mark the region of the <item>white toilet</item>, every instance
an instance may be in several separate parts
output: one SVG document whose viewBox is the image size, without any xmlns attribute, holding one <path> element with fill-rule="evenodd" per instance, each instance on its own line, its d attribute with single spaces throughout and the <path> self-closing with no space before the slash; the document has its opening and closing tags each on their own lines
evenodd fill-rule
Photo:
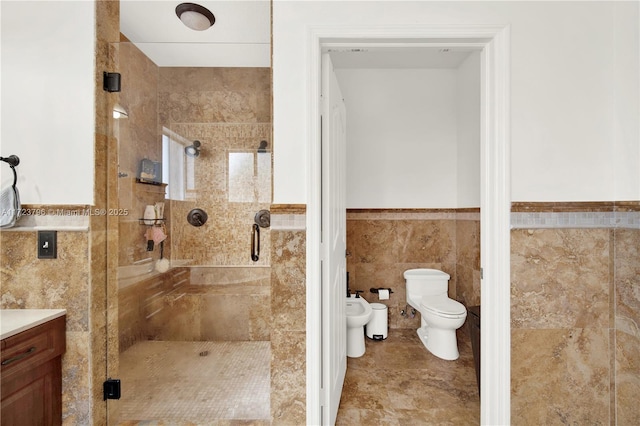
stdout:
<svg viewBox="0 0 640 426">
<path fill-rule="evenodd" d="M 406 297 L 407 303 L 421 313 L 421 326 L 416 332 L 427 349 L 437 357 L 447 360 L 456 360 L 459 356 L 456 335 L 456 330 L 464 324 L 467 313 L 465 306 L 459 302 L 448 297 L 448 283 L 450 275 L 442 271 L 434 269 L 411 269 L 404 272 L 404 276 L 406 283 Z"/>
</svg>

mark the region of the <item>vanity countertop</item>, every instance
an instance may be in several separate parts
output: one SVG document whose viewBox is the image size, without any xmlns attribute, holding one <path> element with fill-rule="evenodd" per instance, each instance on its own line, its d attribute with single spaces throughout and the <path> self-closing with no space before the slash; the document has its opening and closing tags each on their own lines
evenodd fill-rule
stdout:
<svg viewBox="0 0 640 426">
<path fill-rule="evenodd" d="M 66 314 L 66 309 L 2 309 L 0 312 L 0 340 L 7 338 L 38 325 L 62 316 Z"/>
</svg>

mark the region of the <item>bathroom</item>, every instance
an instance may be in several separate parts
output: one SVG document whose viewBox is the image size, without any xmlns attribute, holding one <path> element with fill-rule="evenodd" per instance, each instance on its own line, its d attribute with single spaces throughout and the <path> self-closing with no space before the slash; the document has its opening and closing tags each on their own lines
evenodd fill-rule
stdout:
<svg viewBox="0 0 640 426">
<path fill-rule="evenodd" d="M 359 290 L 366 301 L 386 304 L 388 308 L 389 339 L 381 342 L 367 341 L 367 348 L 388 345 L 407 345 L 407 339 L 417 340 L 417 349 L 426 352 L 415 332 L 420 325 L 420 314 L 407 305 L 403 271 L 415 268 L 431 268 L 443 270 L 450 275 L 449 296 L 470 307 L 480 303 L 480 51 L 468 48 L 443 49 L 433 48 L 330 52 L 346 107 L 347 125 L 347 266 L 351 294 Z M 458 384 L 464 388 L 447 390 L 469 400 L 465 403 L 466 417 L 479 422 L 479 403 L 473 362 L 469 363 L 470 351 L 467 322 L 458 331 L 465 359 L 432 366 L 433 373 L 462 368 L 474 382 Z M 346 382 L 338 418 L 338 424 L 348 424 L 358 404 L 349 388 L 350 368 L 358 369 L 358 359 L 349 359 Z M 419 354 L 403 368 L 419 369 L 434 356 Z M 388 300 L 378 300 L 378 295 L 370 292 L 371 288 L 392 288 Z M 392 413 L 394 404 L 382 403 Z M 373 394 L 374 388 L 359 391 Z M 423 392 L 432 392 L 432 388 L 425 386 Z M 438 399 L 438 391 L 433 390 L 433 397 Z M 368 386 L 361 382 L 357 388 Z"/>
<path fill-rule="evenodd" d="M 304 231 L 306 154 L 301 142 L 309 134 L 304 124 L 306 68 L 301 50 L 308 26 L 334 23 L 349 26 L 364 15 L 374 25 L 414 26 L 418 18 L 429 24 L 508 24 L 511 28 L 511 160 L 513 196 L 510 264 L 513 271 L 511 370 L 511 411 L 514 424 L 530 418 L 544 425 L 567 419 L 573 422 L 637 423 L 638 351 L 638 300 L 632 289 L 637 288 L 638 240 L 638 160 L 624 150 L 626 140 L 637 149 L 637 104 L 629 106 L 612 90 L 637 83 L 637 45 L 626 41 L 625 30 L 634 28 L 637 42 L 638 4 L 603 2 L 522 2 L 518 4 L 448 3 L 412 2 L 392 8 L 380 5 L 297 2 L 274 2 L 274 58 L 286 66 L 274 67 L 275 137 L 276 155 L 274 202 L 281 203 L 279 215 L 301 217 L 303 224 L 274 232 L 272 205 L 271 250 L 272 319 L 279 324 L 271 329 L 272 363 L 271 404 L 274 424 L 304 424 L 305 414 L 305 253 L 311 251 Z M 43 37 L 38 40 L 39 51 L 56 53 L 52 59 L 46 55 L 19 55 L 24 49 L 7 50 L 9 22 L 26 23 L 15 30 L 33 31 L 33 17 L 4 12 L 27 2 L 3 2 L 2 75 L 15 86 L 22 101 L 5 103 L 13 108 L 3 108 L 3 153 L 20 155 L 21 196 L 26 207 L 54 207 L 73 213 L 76 205 L 110 208 L 107 176 L 113 176 L 102 119 L 114 94 L 102 92 L 102 70 L 117 70 L 106 51 L 118 38 L 115 2 L 83 2 L 38 2 Z M 63 361 L 65 422 L 76 424 L 105 424 L 107 403 L 102 400 L 102 381 L 118 372 L 105 366 L 105 341 L 115 338 L 104 330 L 105 311 L 115 308 L 103 289 L 113 286 L 108 272 L 117 262 L 106 263 L 111 253 L 119 252 L 111 246 L 113 231 L 105 217 L 66 216 L 37 217 L 58 231 L 59 259 L 33 260 L 37 233 L 27 223 L 2 233 L 2 308 L 68 308 L 67 352 Z M 599 229 L 576 229 L 574 217 L 617 218 Z M 56 105 L 75 114 L 41 115 L 34 127 L 34 109 L 41 105 Z M 629 110 L 620 123 L 630 136 L 613 132 L 612 115 Z M 32 80 L 10 79 L 32 71 L 48 90 L 39 90 Z M 55 179 L 43 174 L 53 159 L 57 160 Z M 619 62 L 619 58 L 635 58 L 635 66 Z M 74 67 L 56 66 L 61 56 Z M 18 133 L 11 133 L 12 124 L 25 124 Z M 3 104 L 11 92 L 3 83 Z M 535 291 L 543 286 L 550 290 L 543 294 Z M 538 224 L 547 219 L 545 230 Z M 67 167 L 70 155 L 74 166 Z M 562 281 L 553 275 L 562 272 Z"/>
</svg>

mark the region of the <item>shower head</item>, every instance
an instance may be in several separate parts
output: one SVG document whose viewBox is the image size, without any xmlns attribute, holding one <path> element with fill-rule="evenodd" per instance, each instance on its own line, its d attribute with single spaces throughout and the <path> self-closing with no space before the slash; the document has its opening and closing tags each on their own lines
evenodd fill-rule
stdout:
<svg viewBox="0 0 640 426">
<path fill-rule="evenodd" d="M 194 157 L 198 157 L 200 154 L 200 149 L 201 143 L 199 140 L 195 140 L 192 144 L 193 145 L 185 147 L 185 153 L 187 156 Z"/>
<path fill-rule="evenodd" d="M 2 161 L 8 163 L 11 167 L 15 167 L 18 166 L 20 161 L 18 156 L 14 155 L 10 155 L 9 157 L 0 157 L 0 161 Z"/>
<path fill-rule="evenodd" d="M 266 149 L 268 144 L 266 140 L 262 140 L 260 143 L 259 147 L 257 151 L 259 153 L 266 153 Z"/>
</svg>

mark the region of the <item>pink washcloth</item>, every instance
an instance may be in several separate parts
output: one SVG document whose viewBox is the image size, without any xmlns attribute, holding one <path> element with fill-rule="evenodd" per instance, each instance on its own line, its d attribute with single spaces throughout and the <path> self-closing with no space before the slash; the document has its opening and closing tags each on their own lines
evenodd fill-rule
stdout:
<svg viewBox="0 0 640 426">
<path fill-rule="evenodd" d="M 153 243 L 158 244 L 166 239 L 167 237 L 162 227 L 157 226 L 152 228 L 151 233 L 151 239 L 155 242 Z"/>
<path fill-rule="evenodd" d="M 166 239 L 167 237 L 162 227 L 157 226 L 153 226 L 153 227 L 148 228 L 144 236 L 146 241 L 153 240 L 154 244 L 158 244 Z"/>
</svg>

